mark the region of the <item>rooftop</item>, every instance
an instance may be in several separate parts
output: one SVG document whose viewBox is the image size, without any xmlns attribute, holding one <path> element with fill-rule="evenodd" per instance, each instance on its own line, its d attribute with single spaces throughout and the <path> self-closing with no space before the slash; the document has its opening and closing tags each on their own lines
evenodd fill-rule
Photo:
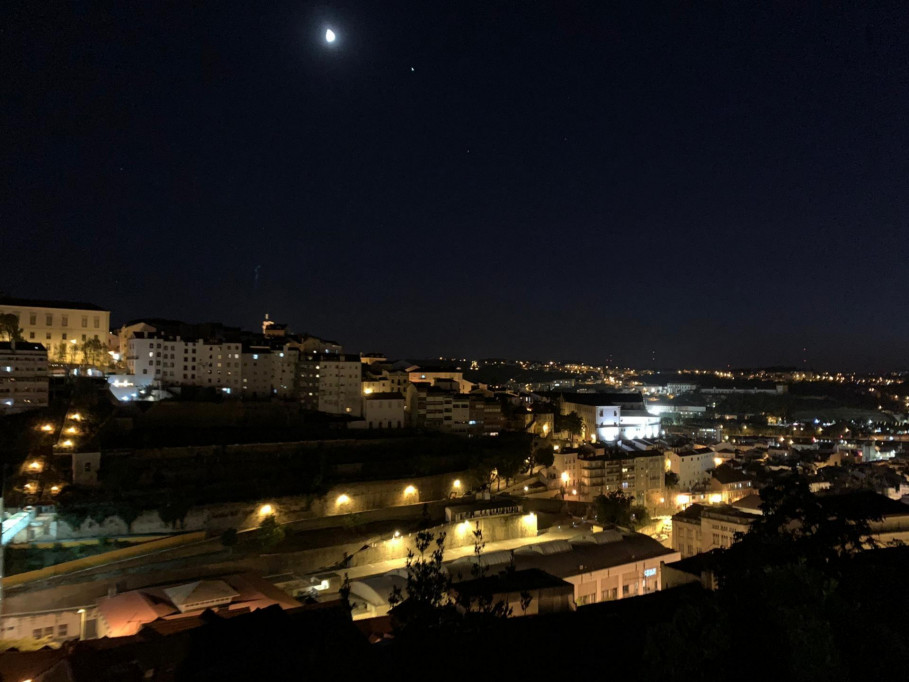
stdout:
<svg viewBox="0 0 909 682">
<path fill-rule="evenodd" d="M 619 406 L 633 404 L 642 404 L 644 401 L 641 393 L 565 393 L 560 395 L 564 402 L 592 406 Z"/>
<path fill-rule="evenodd" d="M 80 310 L 86 310 L 110 312 L 94 304 L 84 302 L 40 299 L 30 299 L 7 297 L 0 297 L 0 306 L 13 306 Z"/>
</svg>

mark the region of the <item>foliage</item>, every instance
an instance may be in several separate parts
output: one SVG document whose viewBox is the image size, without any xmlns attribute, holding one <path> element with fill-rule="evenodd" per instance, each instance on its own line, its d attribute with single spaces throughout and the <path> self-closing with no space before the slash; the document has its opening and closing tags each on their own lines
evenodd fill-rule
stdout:
<svg viewBox="0 0 909 682">
<path fill-rule="evenodd" d="M 263 519 L 259 526 L 257 533 L 257 539 L 261 547 L 265 550 L 273 549 L 283 541 L 285 536 L 285 529 L 279 524 L 275 515 L 271 514 Z"/>
<path fill-rule="evenodd" d="M 554 463 L 554 450 L 552 445 L 544 445 L 544 446 L 536 448 L 533 452 L 532 466 L 551 467 Z"/>
<path fill-rule="evenodd" d="M 665 487 L 669 488 L 678 486 L 679 482 L 679 476 L 675 472 L 667 471 L 664 475 L 664 483 Z"/>
<path fill-rule="evenodd" d="M 443 568 L 444 546 L 447 533 L 441 532 L 437 539 L 431 531 L 417 532 L 414 544 L 417 552 L 409 548 L 406 561 L 406 598 L 411 605 L 425 609 L 438 609 L 447 603 L 450 580 L 447 573 Z M 404 596 L 397 585 L 388 599 L 393 606 L 404 601 Z"/>
<path fill-rule="evenodd" d="M 556 412 L 554 419 L 554 431 L 557 433 L 568 433 L 573 444 L 575 438 L 583 436 L 584 426 L 583 420 L 577 412 L 573 411 L 564 415 Z"/>
<path fill-rule="evenodd" d="M 763 514 L 755 518 L 748 530 L 722 555 L 718 573 L 721 582 L 742 585 L 750 584 L 756 571 L 762 571 L 769 566 L 783 566 L 799 563 L 821 570 L 836 564 L 838 559 L 855 554 L 876 544 L 871 536 L 870 521 L 879 519 L 861 505 L 835 505 L 811 492 L 807 480 L 794 469 L 763 488 L 760 492 Z"/>
<path fill-rule="evenodd" d="M 11 313 L 0 314 L 0 338 L 6 337 L 7 341 L 22 341 L 22 330 L 19 326 L 19 317 Z"/>
<path fill-rule="evenodd" d="M 557 432 L 566 432 L 573 436 L 580 436 L 583 432 L 583 420 L 575 410 L 567 414 L 556 413 L 554 417 L 554 430 Z"/>
<path fill-rule="evenodd" d="M 82 364 L 98 367 L 106 363 L 103 361 L 107 360 L 107 349 L 103 342 L 96 337 L 86 339 L 81 345 L 82 359 Z"/>
<path fill-rule="evenodd" d="M 631 507 L 635 497 L 629 496 L 620 490 L 597 496 L 594 501 L 597 522 L 601 524 L 612 524 L 627 528 L 632 528 L 642 524 L 634 517 L 642 507 Z"/>
</svg>

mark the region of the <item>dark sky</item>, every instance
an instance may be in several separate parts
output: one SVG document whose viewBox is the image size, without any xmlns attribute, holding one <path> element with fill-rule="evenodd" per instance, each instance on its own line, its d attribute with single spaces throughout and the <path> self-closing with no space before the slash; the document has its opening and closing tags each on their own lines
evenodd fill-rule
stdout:
<svg viewBox="0 0 909 682">
<path fill-rule="evenodd" d="M 111 308 L 115 322 L 149 315 L 256 327 L 265 312 L 299 330 L 339 339 L 349 349 L 415 356 L 440 355 L 575 359 L 656 367 L 790 364 L 865 369 L 909 366 L 909 4 L 766 2 L 505 2 L 483 1 L 241 2 L 7 2 L 0 7 L 4 189 L 0 219 L 0 288 L 17 296 L 86 299 Z M 339 37 L 331 47 L 322 38 L 330 25 Z"/>
</svg>

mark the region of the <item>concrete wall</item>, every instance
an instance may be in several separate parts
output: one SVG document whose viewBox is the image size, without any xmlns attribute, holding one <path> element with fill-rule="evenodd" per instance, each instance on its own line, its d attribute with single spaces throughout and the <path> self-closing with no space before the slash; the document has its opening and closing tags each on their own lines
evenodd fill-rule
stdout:
<svg viewBox="0 0 909 682">
<path fill-rule="evenodd" d="M 454 481 L 466 481 L 467 472 L 385 481 L 356 482 L 335 486 L 324 497 L 299 496 L 257 500 L 259 501 L 206 505 L 192 508 L 177 530 L 204 530 L 210 533 L 219 533 L 230 527 L 241 529 L 257 527 L 261 519 L 260 510 L 265 503 L 271 505 L 280 523 L 418 504 L 428 501 L 447 499 L 459 490 Z M 162 522 L 156 510 L 146 510 L 134 521 L 131 528 L 118 517 L 109 517 L 101 523 L 86 518 L 77 530 L 72 528 L 64 521 L 58 518 L 56 538 L 35 538 L 47 541 L 88 537 L 109 537 L 130 534 L 155 534 L 173 532 L 173 528 Z"/>
</svg>

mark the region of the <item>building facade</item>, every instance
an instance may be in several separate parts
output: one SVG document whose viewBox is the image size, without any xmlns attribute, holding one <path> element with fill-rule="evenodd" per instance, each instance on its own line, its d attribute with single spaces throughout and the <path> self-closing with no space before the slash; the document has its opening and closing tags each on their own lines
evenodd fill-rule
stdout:
<svg viewBox="0 0 909 682">
<path fill-rule="evenodd" d="M 11 413 L 46 407 L 48 403 L 48 388 L 49 384 L 47 351 L 42 344 L 18 341 L 0 343 L 0 413 Z"/>
<path fill-rule="evenodd" d="M 22 330 L 23 340 L 43 345 L 50 361 L 84 362 L 81 344 L 92 338 L 102 341 L 106 350 L 108 343 L 110 320 L 110 312 L 90 303 L 63 301 L 23 299 L 4 297 L 0 299 L 0 314 L 14 314 L 19 320 L 19 325 Z"/>
</svg>

